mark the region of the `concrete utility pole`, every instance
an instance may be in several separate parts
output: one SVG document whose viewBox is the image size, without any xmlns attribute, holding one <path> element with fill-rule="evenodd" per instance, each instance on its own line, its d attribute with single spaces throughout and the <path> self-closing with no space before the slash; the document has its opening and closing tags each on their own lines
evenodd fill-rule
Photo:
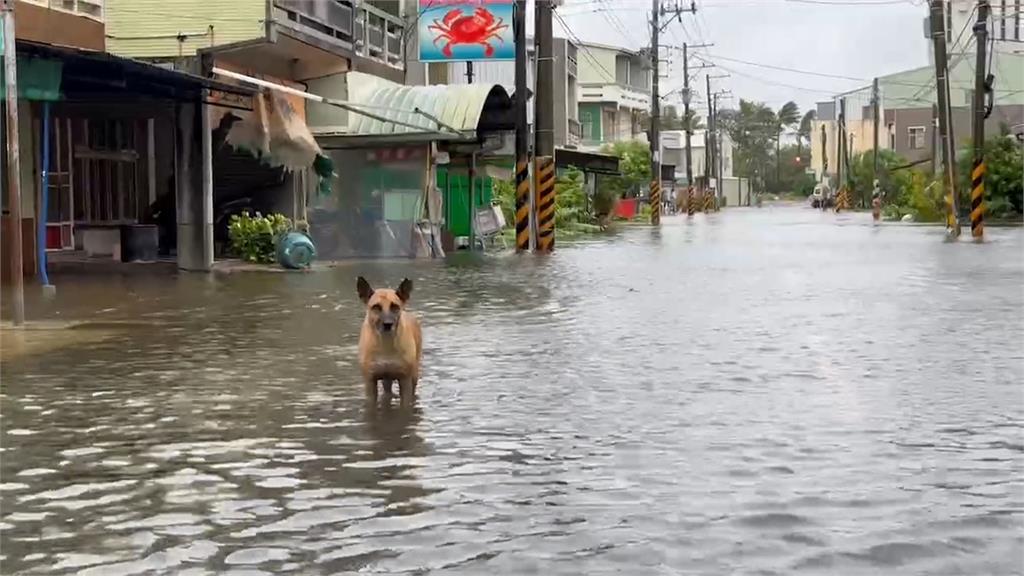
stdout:
<svg viewBox="0 0 1024 576">
<path fill-rule="evenodd" d="M 879 137 L 880 115 L 880 98 L 878 78 L 874 78 L 872 88 L 872 103 L 873 125 L 873 169 L 874 179 L 879 179 Z M 864 200 L 862 197 L 862 208 L 864 204 Z"/>
<path fill-rule="evenodd" d="M 711 98 L 711 111 L 708 124 L 708 133 L 711 144 L 711 165 L 709 173 L 715 180 L 715 184 L 716 198 L 721 187 L 721 184 L 718 178 L 718 173 L 717 168 L 719 161 L 720 152 L 718 148 L 718 142 L 717 135 L 718 131 L 717 124 L 717 114 L 718 108 L 717 103 L 719 94 L 715 93 Z"/>
<path fill-rule="evenodd" d="M 660 0 L 652 0 L 650 57 L 652 66 L 652 92 L 649 136 L 650 140 L 651 166 L 650 200 L 651 206 L 651 225 L 660 225 L 661 200 L 660 147 L 660 96 L 659 92 L 660 58 L 659 42 L 660 30 L 659 18 L 660 14 Z"/>
<path fill-rule="evenodd" d="M 554 250 L 555 234 L 555 209 L 554 128 L 553 19 L 553 0 L 535 0 L 535 38 L 537 65 L 534 122 L 535 120 L 535 176 L 536 182 L 535 205 L 537 228 L 537 252 L 542 254 Z"/>
<path fill-rule="evenodd" d="M 946 48 L 946 33 L 944 27 L 944 0 L 930 0 L 930 27 L 934 53 L 939 124 L 939 136 L 941 143 L 944 180 L 946 188 L 949 211 L 947 222 L 947 232 L 950 237 L 958 237 L 960 233 L 958 214 L 958 196 L 956 192 L 956 183 L 954 161 L 951 144 L 953 139 L 949 103 L 948 68 Z"/>
<path fill-rule="evenodd" d="M 820 138 L 822 149 L 822 178 L 827 184 L 828 180 L 828 172 L 829 164 L 828 160 L 827 137 L 827 131 L 824 123 L 822 123 L 820 133 Z"/>
<path fill-rule="evenodd" d="M 706 74 L 706 89 L 708 113 L 708 121 L 705 130 L 706 137 L 705 138 L 705 190 L 710 190 L 710 183 L 711 167 L 713 163 L 713 145 L 710 141 L 710 137 L 713 126 L 713 112 L 712 103 L 713 99 L 711 89 L 710 81 L 711 79 L 710 74 Z"/>
<path fill-rule="evenodd" d="M 540 156 L 554 156 L 554 100 L 553 47 L 552 0 L 535 0 L 535 46 L 537 57 L 537 71 L 535 91 L 535 155 Z"/>
<path fill-rule="evenodd" d="M 515 48 L 515 126 L 516 180 L 515 205 L 516 252 L 527 252 L 530 248 L 530 193 L 529 170 L 529 140 L 527 116 L 527 108 L 528 104 L 527 89 L 526 4 L 526 0 L 517 0 L 514 7 L 515 11 L 513 25 Z"/>
<path fill-rule="evenodd" d="M 683 64 L 684 78 L 683 101 L 684 105 L 685 135 L 686 175 L 688 188 L 693 185 L 692 156 L 691 139 L 693 122 L 691 116 L 691 112 L 690 105 L 692 97 L 692 93 L 690 89 L 690 83 L 688 57 L 688 46 L 685 42 L 683 45 Z"/>
<path fill-rule="evenodd" d="M 938 159 L 941 154 L 938 147 L 938 106 L 935 104 L 932 105 L 931 132 L 931 155 L 930 164 L 932 175 L 939 175 L 940 165 Z"/>
<path fill-rule="evenodd" d="M 14 0 L 0 0 L 0 17 L 2 17 L 4 75 L 6 90 L 6 116 L 7 172 L 11 229 L 10 241 L 13 321 L 14 326 L 22 326 L 25 321 L 22 216 L 22 201 L 20 179 L 20 156 L 19 141 L 17 63 Z"/>
<path fill-rule="evenodd" d="M 844 187 L 843 176 L 843 170 L 844 148 L 846 143 L 845 120 L 845 98 L 840 98 L 840 110 L 838 116 L 836 146 L 837 146 L 836 167 L 836 201 L 838 206 L 838 199 L 839 191 Z"/>
<path fill-rule="evenodd" d="M 984 158 L 985 131 L 984 124 L 987 114 L 985 107 L 985 98 L 991 88 L 986 76 L 986 51 L 988 38 L 987 23 L 989 18 L 990 4 L 989 0 L 979 0 L 977 19 L 974 28 L 976 43 L 975 87 L 973 97 L 973 136 L 974 154 L 972 170 L 971 213 L 970 212 L 972 235 L 978 242 L 984 238 L 984 216 L 985 208 L 984 201 L 986 165 Z"/>
</svg>

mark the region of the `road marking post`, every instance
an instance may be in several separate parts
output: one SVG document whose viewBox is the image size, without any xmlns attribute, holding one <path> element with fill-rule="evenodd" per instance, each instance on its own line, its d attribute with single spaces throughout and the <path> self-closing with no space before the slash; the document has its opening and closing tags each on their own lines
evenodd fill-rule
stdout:
<svg viewBox="0 0 1024 576">
<path fill-rule="evenodd" d="M 547 253 L 553 251 L 555 242 L 555 169 L 553 157 L 549 156 L 541 156 L 536 158 L 536 192 L 537 226 L 537 252 Z"/>
<path fill-rule="evenodd" d="M 517 162 L 515 179 L 517 184 L 515 194 L 516 202 L 515 224 L 516 236 L 516 252 L 525 252 L 530 250 L 530 205 L 529 198 L 530 194 L 529 169 L 527 157 L 520 157 Z"/>
<path fill-rule="evenodd" d="M 970 214 L 972 235 L 976 240 L 982 240 L 984 233 L 984 218 L 985 206 L 984 202 L 985 184 L 985 175 L 987 170 L 987 166 L 984 160 L 976 160 L 972 173 L 971 210 Z"/>
<path fill-rule="evenodd" d="M 850 208 L 849 196 L 847 188 L 844 186 L 842 186 L 839 191 L 837 195 L 835 207 L 835 212 L 838 213 L 843 210 L 849 210 Z"/>
<path fill-rule="evenodd" d="M 651 214 L 650 223 L 653 225 L 660 225 L 661 205 L 661 184 L 656 180 L 652 180 L 650 184 L 650 194 Z"/>
</svg>

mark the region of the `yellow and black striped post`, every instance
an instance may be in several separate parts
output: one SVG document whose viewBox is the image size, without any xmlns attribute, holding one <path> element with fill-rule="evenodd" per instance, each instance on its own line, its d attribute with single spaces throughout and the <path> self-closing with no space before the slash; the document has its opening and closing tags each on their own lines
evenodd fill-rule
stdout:
<svg viewBox="0 0 1024 576">
<path fill-rule="evenodd" d="M 515 201 L 515 243 L 517 252 L 525 252 L 530 250 L 530 235 L 529 231 L 530 221 L 530 204 L 529 200 L 530 188 L 528 165 L 528 160 L 525 156 L 517 159 L 515 179 L 516 184 Z"/>
<path fill-rule="evenodd" d="M 982 239 L 984 235 L 984 218 L 985 206 L 984 202 L 985 184 L 985 175 L 987 170 L 987 166 L 984 160 L 975 160 L 975 165 L 972 172 L 971 213 L 970 212 L 972 236 L 976 239 Z"/>
<path fill-rule="evenodd" d="M 710 189 L 705 189 L 704 193 L 703 204 L 703 210 L 705 213 L 709 213 L 713 211 L 714 207 L 713 203 L 714 197 Z"/>
<path fill-rule="evenodd" d="M 653 225 L 660 225 L 661 207 L 661 187 L 660 182 L 656 180 L 652 180 L 650 183 L 650 197 L 651 212 L 650 223 Z"/>
<path fill-rule="evenodd" d="M 947 216 L 947 229 L 950 233 L 952 237 L 958 237 L 960 233 L 956 211 L 956 206 L 954 196 L 953 197 L 954 192 L 950 191 L 945 194 L 945 200 Z"/>
<path fill-rule="evenodd" d="M 835 208 L 835 212 L 837 213 L 843 210 L 849 210 L 850 206 L 848 192 L 847 188 L 844 186 L 842 186 L 839 191 L 836 198 Z"/>
<path fill-rule="evenodd" d="M 535 159 L 536 187 L 537 237 L 537 252 L 553 252 L 555 241 L 555 169 L 553 157 L 549 156 L 542 156 Z"/>
<path fill-rule="evenodd" d="M 695 192 L 694 187 L 690 186 L 687 192 L 687 216 L 693 216 L 696 210 L 696 205 Z"/>
</svg>

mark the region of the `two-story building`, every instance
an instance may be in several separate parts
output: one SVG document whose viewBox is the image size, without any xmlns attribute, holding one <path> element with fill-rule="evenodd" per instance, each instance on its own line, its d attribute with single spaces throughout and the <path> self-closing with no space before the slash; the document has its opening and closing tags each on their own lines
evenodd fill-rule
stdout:
<svg viewBox="0 0 1024 576">
<path fill-rule="evenodd" d="M 608 143 L 634 139 L 647 140 L 642 125 L 644 116 L 650 111 L 651 85 L 651 72 L 649 58 L 646 53 L 608 45 L 585 43 L 579 46 L 578 68 L 579 104 L 579 116 L 583 149 L 598 149 Z"/>
</svg>

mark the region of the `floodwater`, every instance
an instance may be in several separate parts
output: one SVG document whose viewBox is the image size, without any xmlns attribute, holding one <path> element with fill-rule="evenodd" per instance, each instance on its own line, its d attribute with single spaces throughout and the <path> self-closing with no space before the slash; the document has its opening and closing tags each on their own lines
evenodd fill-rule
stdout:
<svg viewBox="0 0 1024 576">
<path fill-rule="evenodd" d="M 447 261 L 358 264 L 308 273 L 57 278 L 59 303 L 29 311 L 53 319 L 84 321 L 65 342 L 21 350 L 3 364 L 0 544 L 3 574 L 385 573 L 390 574 L 1023 574 L 1024 566 L 1024 230 L 990 228 L 988 244 L 944 244 L 940 227 L 871 224 L 869 215 L 768 207 L 726 210 L 710 218 L 666 217 L 661 229 L 631 228 L 615 237 L 562 246 L 553 257 L 459 255 Z M 358 273 L 379 285 L 414 279 L 413 302 L 425 325 L 424 375 L 415 407 L 365 408 L 354 358 L 361 311 L 354 289 Z"/>
</svg>

